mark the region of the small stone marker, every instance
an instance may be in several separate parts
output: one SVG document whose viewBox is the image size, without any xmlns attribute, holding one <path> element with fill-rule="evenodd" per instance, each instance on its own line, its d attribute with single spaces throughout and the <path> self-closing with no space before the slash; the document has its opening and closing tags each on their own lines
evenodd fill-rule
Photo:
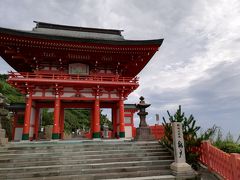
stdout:
<svg viewBox="0 0 240 180">
<path fill-rule="evenodd" d="M 174 148 L 174 155 L 175 163 L 174 161 L 171 165 L 171 169 L 172 169 L 174 174 L 177 175 L 189 176 L 193 175 L 194 172 L 189 164 L 186 163 L 185 150 L 183 134 L 182 129 L 182 123 L 178 122 L 173 122 L 172 125 L 173 144 Z"/>
</svg>

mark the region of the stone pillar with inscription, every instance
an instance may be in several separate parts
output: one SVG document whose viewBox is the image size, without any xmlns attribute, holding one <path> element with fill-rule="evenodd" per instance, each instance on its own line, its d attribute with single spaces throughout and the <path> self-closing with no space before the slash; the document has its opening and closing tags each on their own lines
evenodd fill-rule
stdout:
<svg viewBox="0 0 240 180">
<path fill-rule="evenodd" d="M 173 172 L 174 175 L 181 176 L 194 176 L 195 174 L 190 165 L 186 163 L 185 150 L 183 134 L 182 129 L 182 123 L 180 122 L 173 122 L 172 125 L 173 144 L 174 150 L 174 159 L 175 161 L 171 164 L 171 168 Z"/>
</svg>

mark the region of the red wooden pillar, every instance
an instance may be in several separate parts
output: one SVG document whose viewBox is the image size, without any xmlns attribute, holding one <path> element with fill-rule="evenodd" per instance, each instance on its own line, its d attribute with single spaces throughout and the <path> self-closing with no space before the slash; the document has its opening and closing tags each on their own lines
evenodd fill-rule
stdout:
<svg viewBox="0 0 240 180">
<path fill-rule="evenodd" d="M 125 130 L 124 115 L 124 103 L 123 99 L 120 99 L 119 102 L 119 137 L 121 138 L 125 138 Z"/>
<path fill-rule="evenodd" d="M 64 108 L 61 108 L 60 111 L 60 138 L 63 139 L 64 139 L 64 123 L 65 119 L 64 114 Z"/>
<path fill-rule="evenodd" d="M 112 109 L 112 119 L 113 131 L 112 136 L 113 138 L 117 138 L 117 109 L 115 105 Z"/>
<path fill-rule="evenodd" d="M 35 115 L 34 131 L 34 139 L 37 140 L 38 138 L 39 123 L 39 115 L 40 109 L 38 108 L 36 108 Z"/>
<path fill-rule="evenodd" d="M 26 106 L 25 111 L 24 124 L 22 138 L 22 140 L 29 140 L 29 136 L 30 124 L 31 113 L 32 103 L 32 94 L 31 92 L 28 96 L 27 98 L 26 96 Z"/>
<path fill-rule="evenodd" d="M 99 138 L 101 137 L 100 128 L 100 105 L 99 96 L 96 96 L 96 98 L 94 104 L 94 112 L 93 127 L 93 136 L 91 137 L 95 138 Z"/>
<path fill-rule="evenodd" d="M 60 114 L 60 99 L 58 95 L 55 100 L 54 113 L 54 120 L 52 134 L 52 139 L 59 139 L 60 135 L 59 137 L 59 131 L 60 127 L 59 126 L 60 122 L 59 124 Z"/>
</svg>

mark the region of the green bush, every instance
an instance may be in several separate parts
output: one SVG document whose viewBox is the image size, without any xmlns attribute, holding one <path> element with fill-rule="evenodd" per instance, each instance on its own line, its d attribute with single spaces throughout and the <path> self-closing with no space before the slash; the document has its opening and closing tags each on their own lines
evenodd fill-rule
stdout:
<svg viewBox="0 0 240 180">
<path fill-rule="evenodd" d="M 90 114 L 90 110 L 82 109 L 65 109 L 64 112 L 64 130 L 65 132 L 70 133 L 74 130 L 79 129 L 87 131 L 90 129 L 90 125 L 91 119 L 90 121 L 91 116 Z M 49 111 L 49 109 L 45 108 L 43 108 L 41 113 L 42 115 L 42 125 L 44 126 L 49 125 L 53 125 L 54 113 L 53 111 Z M 109 126 L 109 129 L 112 129 L 112 123 L 107 117 L 107 115 L 103 115 L 101 110 L 100 119 L 101 125 L 102 127 L 105 123 L 106 124 Z"/>
<path fill-rule="evenodd" d="M 227 153 L 240 153 L 240 143 L 239 145 L 236 141 L 235 143 L 233 137 L 230 132 L 228 133 L 224 139 L 223 140 L 223 136 L 221 131 L 219 128 L 218 133 L 216 139 L 213 144 L 215 146 L 223 151 Z"/>
<path fill-rule="evenodd" d="M 18 90 L 14 88 L 6 82 L 7 77 L 8 76 L 4 74 L 0 74 L 0 93 L 1 93 L 6 97 L 6 101 L 9 103 L 21 103 L 25 102 L 25 98 L 24 97 Z"/>
<path fill-rule="evenodd" d="M 222 142 L 220 145 L 219 143 L 217 147 L 225 152 L 230 153 L 240 153 L 240 145 L 230 142 Z"/>
</svg>

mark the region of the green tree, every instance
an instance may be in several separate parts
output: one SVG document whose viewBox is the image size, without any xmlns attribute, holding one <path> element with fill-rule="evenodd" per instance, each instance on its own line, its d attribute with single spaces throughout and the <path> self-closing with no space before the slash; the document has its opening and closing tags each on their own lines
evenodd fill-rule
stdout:
<svg viewBox="0 0 240 180">
<path fill-rule="evenodd" d="M 66 109 L 65 112 L 65 119 L 64 130 L 69 133 L 73 131 L 73 130 L 80 129 L 87 131 L 90 129 L 90 125 L 91 119 L 90 111 L 85 109 Z M 100 123 L 102 127 L 105 124 L 107 124 L 109 127 L 110 130 L 112 128 L 112 124 L 110 120 L 107 117 L 107 115 L 103 115 L 101 110 L 100 119 Z"/>
<path fill-rule="evenodd" d="M 77 129 L 81 129 L 87 131 L 89 130 L 90 126 L 90 111 L 85 109 L 66 109 L 65 112 L 65 117 L 64 130 L 69 133 L 76 130 Z"/>
<path fill-rule="evenodd" d="M 0 74 L 0 93 L 1 93 L 6 97 L 6 101 L 9 103 L 23 103 L 25 100 L 24 96 L 17 90 L 10 85 L 6 82 L 7 77 L 8 76 L 4 74 Z"/>
<path fill-rule="evenodd" d="M 42 126 L 53 125 L 53 112 L 48 109 L 44 108 L 44 110 L 43 108 L 41 114 L 42 118 Z"/>
<path fill-rule="evenodd" d="M 112 130 L 112 123 L 108 118 L 106 114 L 104 114 L 106 115 L 102 114 L 102 110 L 101 109 L 100 120 L 101 127 L 103 127 L 103 125 L 107 125 L 109 128 L 109 130 Z"/>
<path fill-rule="evenodd" d="M 186 117 L 184 112 L 182 112 L 181 107 L 180 105 L 179 107 L 175 114 L 171 115 L 169 111 L 167 111 L 168 117 L 168 122 L 163 116 L 163 126 L 165 131 L 165 135 L 161 141 L 164 145 L 173 150 L 172 126 L 171 123 L 174 122 L 181 122 L 182 124 L 183 132 L 183 136 L 185 143 L 186 161 L 190 164 L 191 164 L 194 169 L 197 169 L 199 166 L 198 161 L 199 155 L 196 151 L 195 148 L 200 146 L 202 140 L 205 140 L 210 138 L 215 133 L 216 129 L 216 127 L 214 127 L 205 132 L 198 137 L 198 131 L 200 130 L 200 126 L 196 126 L 196 119 L 195 121 L 193 114 L 188 117 Z"/>
</svg>

